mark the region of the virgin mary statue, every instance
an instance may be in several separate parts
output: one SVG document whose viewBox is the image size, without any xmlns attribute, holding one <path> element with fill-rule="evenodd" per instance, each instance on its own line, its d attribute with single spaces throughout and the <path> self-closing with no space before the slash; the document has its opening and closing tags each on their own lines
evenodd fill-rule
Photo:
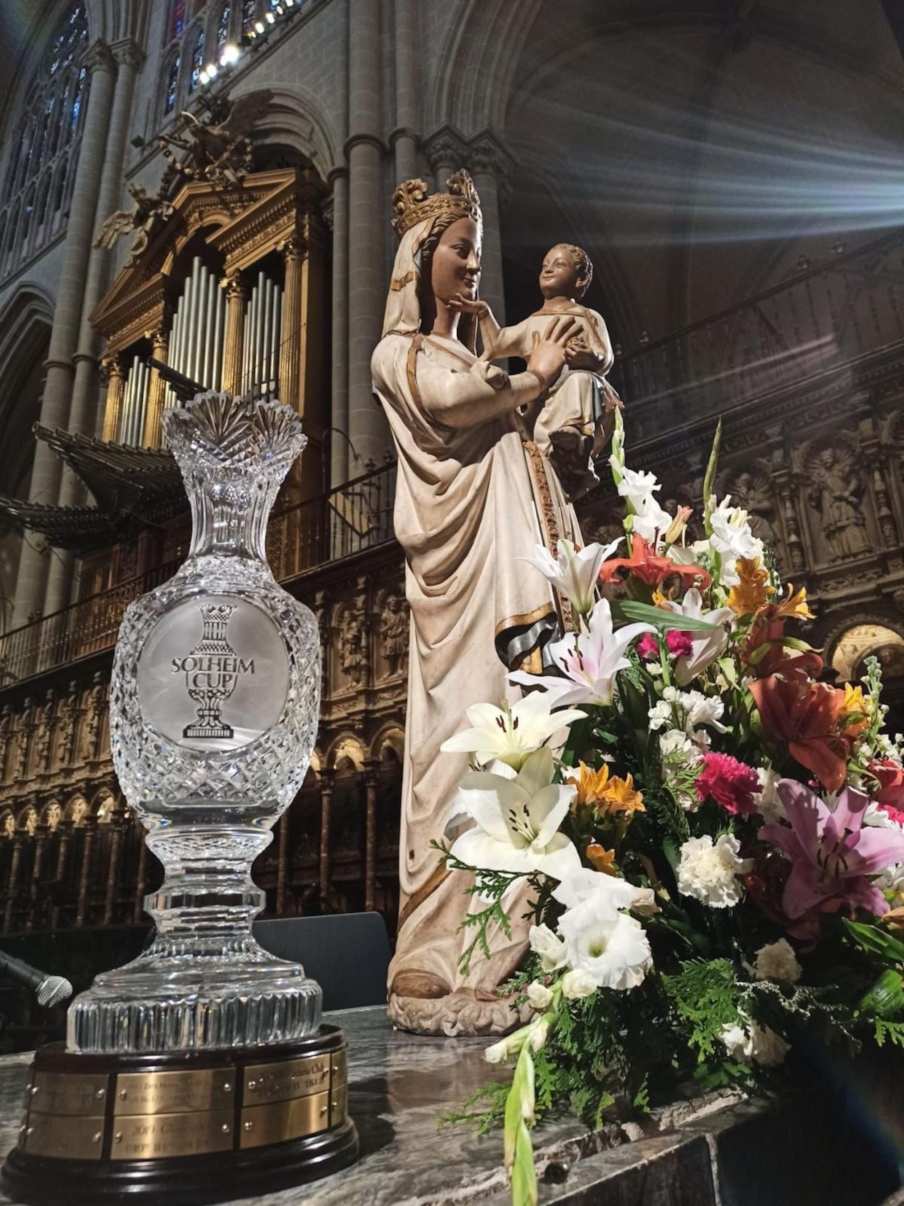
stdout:
<svg viewBox="0 0 904 1206">
<path fill-rule="evenodd" d="M 401 237 L 386 305 L 382 338 L 372 358 L 374 389 L 388 417 L 398 456 L 394 527 L 406 557 L 406 593 L 411 611 L 409 674 L 400 843 L 401 898 L 397 949 L 389 970 L 389 1014 L 396 1025 L 419 1032 L 454 1034 L 499 1032 L 518 1020 L 497 986 L 514 971 L 525 950 L 524 906 L 515 901 L 511 936 L 499 930 L 491 937 L 490 956 L 473 959 L 466 974 L 459 965 L 470 932 L 461 930 L 468 903 L 469 874 L 446 869 L 432 843 L 443 839 L 459 781 L 467 768 L 467 754 L 440 752 L 442 743 L 464 725 L 465 708 L 477 703 L 503 703 L 518 696 L 506 679 L 511 669 L 540 670 L 543 647 L 557 629 L 560 605 L 547 581 L 529 561 L 539 542 L 553 549 L 560 538 L 580 541 L 576 520 L 552 468 L 528 436 L 532 406 L 561 373 L 573 319 L 554 319 L 536 341 L 525 372 L 510 376 L 475 355 L 473 317 L 462 312 L 461 302 L 478 296 L 482 223 L 479 200 L 470 177 L 464 171 L 448 179 L 447 192 L 430 195 L 423 180 L 406 181 L 395 191 L 393 225 Z"/>
</svg>

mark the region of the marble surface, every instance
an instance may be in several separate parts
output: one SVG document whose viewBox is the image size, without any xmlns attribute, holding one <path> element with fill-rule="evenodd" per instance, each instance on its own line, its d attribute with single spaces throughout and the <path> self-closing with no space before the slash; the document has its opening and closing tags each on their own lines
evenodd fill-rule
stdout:
<svg viewBox="0 0 904 1206">
<path fill-rule="evenodd" d="M 481 1056 L 487 1040 L 423 1038 L 393 1031 L 382 1008 L 364 1008 L 327 1015 L 345 1029 L 350 1051 L 350 1111 L 360 1130 L 362 1157 L 355 1166 L 313 1184 L 257 1197 L 234 1200 L 234 1206 L 282 1206 L 303 1202 L 318 1206 L 458 1206 L 479 1201 L 482 1206 L 506 1206 L 510 1201 L 502 1168 L 502 1141 L 499 1132 L 480 1138 L 466 1127 L 442 1125 L 443 1112 L 460 1104 L 493 1075 L 506 1075 L 487 1065 Z M 720 1206 L 772 1206 L 793 1201 L 796 1206 L 879 1206 L 887 1192 L 868 1191 L 856 1168 L 854 1197 L 841 1192 L 827 1198 L 819 1176 L 794 1155 L 805 1152 L 809 1133 L 794 1130 L 801 1113 L 783 1118 L 733 1096 L 715 1094 L 667 1109 L 641 1127 L 611 1125 L 595 1136 L 572 1119 L 547 1123 L 535 1133 L 540 1181 L 540 1203 L 550 1206 Z M 29 1054 L 0 1058 L 0 1139 L 6 1151 L 14 1144 Z M 837 1140 L 818 1124 L 819 1142 L 829 1147 Z M 839 1132 L 836 1145 L 850 1154 L 850 1137 Z M 838 1185 L 836 1169 L 822 1170 L 831 1185 Z M 792 1181 L 799 1165 L 800 1185 Z"/>
</svg>

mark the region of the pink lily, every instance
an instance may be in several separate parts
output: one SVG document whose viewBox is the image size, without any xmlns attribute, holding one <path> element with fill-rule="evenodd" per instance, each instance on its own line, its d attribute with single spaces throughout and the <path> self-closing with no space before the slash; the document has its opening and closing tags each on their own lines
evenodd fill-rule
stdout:
<svg viewBox="0 0 904 1206">
<path fill-rule="evenodd" d="M 777 790 L 790 825 L 775 823 L 761 827 L 760 837 L 779 847 L 793 863 L 783 894 L 783 909 L 789 920 L 796 921 L 813 912 L 835 912 L 847 905 L 853 908 L 861 907 L 876 915 L 884 914 L 889 907 L 883 895 L 869 877 L 904 860 L 904 834 L 884 828 L 861 828 L 870 797 L 849 786 L 842 791 L 833 810 L 802 783 L 784 778 L 777 783 Z"/>
</svg>

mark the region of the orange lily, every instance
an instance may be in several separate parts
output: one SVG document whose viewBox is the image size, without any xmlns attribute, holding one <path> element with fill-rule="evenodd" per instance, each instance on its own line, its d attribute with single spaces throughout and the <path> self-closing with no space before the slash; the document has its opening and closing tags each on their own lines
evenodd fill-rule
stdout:
<svg viewBox="0 0 904 1206">
<path fill-rule="evenodd" d="M 704 590 L 711 581 L 709 573 L 701 566 L 679 563 L 656 553 L 654 548 L 640 536 L 635 533 L 631 537 L 631 555 L 627 558 L 614 558 L 603 563 L 600 573 L 600 579 L 605 584 L 622 577 L 633 576 L 654 589 L 667 578 L 675 577 L 679 579 L 683 587 L 697 586 Z"/>
<path fill-rule="evenodd" d="M 847 736 L 842 734 L 845 693 L 822 683 L 813 682 L 802 675 L 787 677 L 773 674 L 750 683 L 749 688 L 755 700 L 765 728 L 775 738 L 787 744 L 790 753 L 799 763 L 808 769 L 831 791 L 838 791 L 844 784 L 852 744 Z"/>
</svg>

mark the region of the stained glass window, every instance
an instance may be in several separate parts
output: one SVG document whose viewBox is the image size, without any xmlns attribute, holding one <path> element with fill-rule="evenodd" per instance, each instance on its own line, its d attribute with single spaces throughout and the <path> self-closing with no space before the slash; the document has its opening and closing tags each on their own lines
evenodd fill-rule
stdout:
<svg viewBox="0 0 904 1206">
<path fill-rule="evenodd" d="M 179 36 L 183 33 L 185 26 L 185 0 L 171 0 L 171 3 L 167 28 L 167 42 Z"/>
<path fill-rule="evenodd" d="M 175 107 L 177 98 L 179 75 L 181 63 L 181 54 L 177 48 L 170 60 L 166 74 L 166 87 L 164 107 L 164 115 L 169 114 Z"/>
<path fill-rule="evenodd" d="M 249 36 L 253 27 L 257 12 L 257 0 L 243 0 L 242 7 L 242 17 L 241 32 L 243 36 Z"/>
<path fill-rule="evenodd" d="M 204 62 L 205 31 L 203 25 L 199 25 L 195 34 L 191 58 L 191 72 L 189 82 L 189 93 L 193 93 L 198 86 L 200 75 Z"/>
<path fill-rule="evenodd" d="M 217 29 L 217 46 L 219 52 L 229 39 L 231 22 L 231 3 L 223 3 L 220 13 Z"/>
</svg>

